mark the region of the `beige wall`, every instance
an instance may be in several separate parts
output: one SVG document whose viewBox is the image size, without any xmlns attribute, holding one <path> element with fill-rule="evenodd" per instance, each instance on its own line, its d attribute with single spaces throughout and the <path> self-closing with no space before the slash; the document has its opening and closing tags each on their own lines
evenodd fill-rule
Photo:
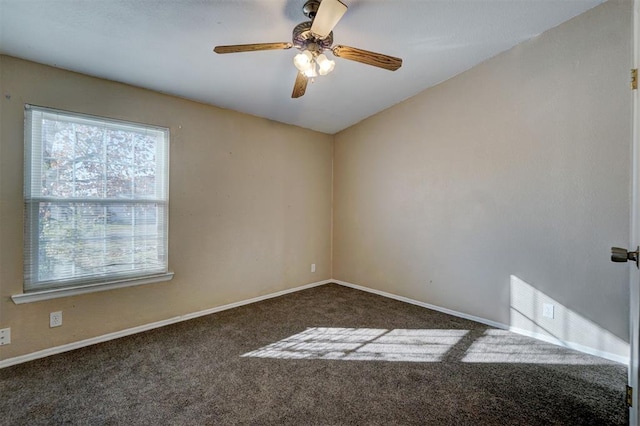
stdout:
<svg viewBox="0 0 640 426">
<path fill-rule="evenodd" d="M 610 246 L 629 244 L 630 188 L 631 94 L 630 90 L 632 1 L 611 1 L 338 134 L 335 140 L 333 278 L 403 296 L 615 354 L 628 357 L 628 268 L 608 262 Z M 542 318 L 542 303 L 554 303 L 556 319 Z"/>
<path fill-rule="evenodd" d="M 333 177 L 333 278 L 374 288 L 625 357 L 628 328 L 627 268 L 608 262 L 609 246 L 628 244 L 630 200 L 630 94 L 628 87 L 631 45 L 631 1 L 611 1 L 351 128 L 334 137 L 164 95 L 3 56 L 0 61 L 0 325 L 12 329 L 12 345 L 0 347 L 0 360 L 321 280 L 331 278 L 331 203 Z M 27 103 L 164 126 L 171 128 L 170 267 L 176 274 L 174 281 L 15 306 L 9 297 L 22 291 L 22 242 L 23 105 Z M 64 326 L 48 328 L 48 313 L 63 310 Z M 542 303 L 553 303 L 557 309 L 554 321 L 541 316 Z M 317 273 L 309 273 L 310 263 L 317 263 Z"/>
<path fill-rule="evenodd" d="M 0 56 L 0 125 L 0 328 L 11 327 L 12 344 L 0 347 L 0 360 L 31 352 L 278 291 L 330 278 L 332 137 L 327 135 L 119 84 L 7 57 Z M 169 266 L 176 274 L 173 281 L 15 306 L 9 296 L 22 292 L 22 256 L 23 108 L 25 103 L 169 127 L 171 132 L 170 169 L 170 227 Z M 63 327 L 51 329 L 48 325 L 49 312 L 63 310 Z M 310 263 L 317 263 L 317 272 L 310 273 Z"/>
</svg>

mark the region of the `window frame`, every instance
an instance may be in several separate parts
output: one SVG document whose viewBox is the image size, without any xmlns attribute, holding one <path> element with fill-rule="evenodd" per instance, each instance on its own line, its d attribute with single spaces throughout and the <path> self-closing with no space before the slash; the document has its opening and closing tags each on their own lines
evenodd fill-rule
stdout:
<svg viewBox="0 0 640 426">
<path fill-rule="evenodd" d="M 23 294 L 12 296 L 14 302 L 20 303 L 108 289 L 168 280 L 172 279 L 173 273 L 168 270 L 169 260 L 169 167 L 170 133 L 169 128 L 50 108 L 26 104 L 24 108 L 24 137 L 25 161 L 23 193 L 24 197 L 24 259 Z M 39 280 L 39 248 L 41 244 L 40 226 L 41 222 L 39 211 L 41 203 L 89 203 L 97 205 L 123 204 L 132 206 L 156 204 L 162 208 L 156 209 L 156 215 L 162 214 L 162 224 L 156 235 L 162 239 L 163 261 L 161 267 L 140 271 L 118 271 L 90 276 L 77 276 L 69 278 L 46 280 Z M 162 142 L 156 144 L 154 184 L 154 196 L 136 196 L 133 191 L 130 198 L 108 198 L 105 193 L 101 196 L 62 197 L 42 195 L 38 194 L 42 180 L 43 148 L 44 138 L 34 135 L 33 129 L 39 128 L 42 135 L 42 125 L 47 116 L 56 115 L 56 120 L 102 127 L 121 131 L 150 132 L 157 132 Z M 35 113 L 42 114 L 34 118 Z M 101 238 L 106 241 L 108 235 Z"/>
</svg>

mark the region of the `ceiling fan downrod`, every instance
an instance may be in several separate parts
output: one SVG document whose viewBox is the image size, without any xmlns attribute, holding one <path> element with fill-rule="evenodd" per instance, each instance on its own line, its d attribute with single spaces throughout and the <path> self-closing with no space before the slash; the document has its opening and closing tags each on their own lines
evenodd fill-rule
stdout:
<svg viewBox="0 0 640 426">
<path fill-rule="evenodd" d="M 314 19 L 317 13 L 320 4 L 320 0 L 308 0 L 303 6 L 303 12 L 305 16 L 312 20 Z"/>
</svg>

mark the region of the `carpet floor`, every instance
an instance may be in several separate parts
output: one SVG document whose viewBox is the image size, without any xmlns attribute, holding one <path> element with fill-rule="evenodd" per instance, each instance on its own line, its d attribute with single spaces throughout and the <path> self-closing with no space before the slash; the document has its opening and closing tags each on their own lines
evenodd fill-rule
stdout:
<svg viewBox="0 0 640 426">
<path fill-rule="evenodd" d="M 0 370 L 0 424 L 7 425 L 236 425 L 577 425 L 625 425 L 628 418 L 623 396 L 626 383 L 626 366 L 434 311 L 333 284 L 329 284 Z"/>
</svg>

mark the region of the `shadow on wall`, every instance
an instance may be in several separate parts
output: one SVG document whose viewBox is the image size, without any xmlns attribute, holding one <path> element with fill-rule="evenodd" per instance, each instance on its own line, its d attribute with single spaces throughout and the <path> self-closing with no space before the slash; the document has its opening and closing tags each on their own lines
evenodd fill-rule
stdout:
<svg viewBox="0 0 640 426">
<path fill-rule="evenodd" d="M 629 352 L 629 346 L 627 342 L 595 323 L 576 313 L 541 291 L 516 276 L 510 275 L 510 326 L 513 331 L 577 349 L 587 347 L 611 354 L 624 354 Z M 571 342 L 585 342 L 579 345 Z"/>
</svg>

